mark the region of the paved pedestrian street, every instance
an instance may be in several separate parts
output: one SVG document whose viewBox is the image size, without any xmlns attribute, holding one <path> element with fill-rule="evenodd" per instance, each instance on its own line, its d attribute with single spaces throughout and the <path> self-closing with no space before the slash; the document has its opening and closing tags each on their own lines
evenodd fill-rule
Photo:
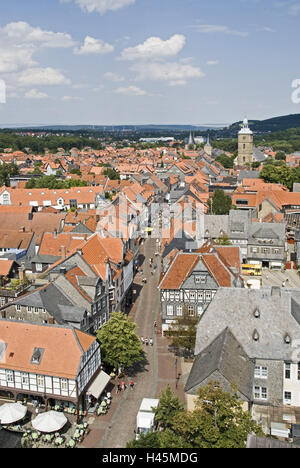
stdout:
<svg viewBox="0 0 300 468">
<path fill-rule="evenodd" d="M 147 239 L 141 249 L 141 254 L 145 256 L 143 276 L 137 275 L 135 282 L 137 289 L 142 283 L 143 277 L 147 277 L 147 282 L 142 289 L 130 312 L 129 317 L 136 323 L 139 336 L 153 338 L 153 346 L 144 346 L 146 358 L 145 362 L 126 378 L 127 389 L 117 395 L 114 388 L 112 392 L 112 404 L 108 414 L 89 418 L 91 431 L 80 447 L 85 448 L 97 447 L 106 448 L 124 448 L 129 440 L 135 437 L 136 417 L 143 398 L 157 398 L 169 383 L 172 389 L 184 404 L 183 380 L 181 376 L 177 381 L 176 376 L 182 374 L 180 358 L 177 362 L 177 375 L 176 374 L 175 356 L 168 349 L 168 340 L 161 336 L 160 305 L 159 291 L 157 287 L 160 274 L 160 257 L 155 257 L 155 240 Z M 152 276 L 148 260 L 152 257 L 159 267 Z M 158 321 L 157 334 L 154 333 L 154 320 Z M 129 386 L 131 378 L 135 384 L 133 391 Z"/>
</svg>

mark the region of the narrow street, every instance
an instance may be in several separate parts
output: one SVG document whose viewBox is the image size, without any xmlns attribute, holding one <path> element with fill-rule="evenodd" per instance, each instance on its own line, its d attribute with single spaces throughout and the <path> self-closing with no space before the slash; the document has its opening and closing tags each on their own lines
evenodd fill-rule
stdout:
<svg viewBox="0 0 300 468">
<path fill-rule="evenodd" d="M 175 367 L 175 356 L 168 351 L 168 341 L 159 334 L 154 334 L 154 321 L 157 320 L 159 330 L 161 329 L 160 320 L 160 296 L 157 287 L 160 274 L 160 257 L 155 257 L 155 240 L 148 238 L 141 248 L 140 252 L 145 258 L 143 265 L 143 275 L 137 275 L 135 282 L 137 292 L 143 277 L 147 277 L 147 282 L 142 288 L 129 316 L 137 325 L 137 331 L 140 337 L 153 338 L 153 347 L 144 345 L 145 361 L 135 369 L 133 374 L 127 377 L 127 390 L 118 396 L 113 389 L 112 407 L 107 415 L 94 418 L 90 418 L 91 428 L 92 430 L 82 445 L 83 447 L 118 448 L 125 448 L 127 442 L 135 437 L 136 417 L 143 398 L 157 398 L 169 383 L 173 391 L 179 396 L 181 401 L 184 402 L 183 384 L 182 379 L 176 380 L 177 375 L 181 373 L 180 362 L 178 358 L 178 368 Z M 158 268 L 153 276 L 148 261 L 152 257 Z M 131 377 L 135 384 L 133 391 L 128 387 Z"/>
</svg>

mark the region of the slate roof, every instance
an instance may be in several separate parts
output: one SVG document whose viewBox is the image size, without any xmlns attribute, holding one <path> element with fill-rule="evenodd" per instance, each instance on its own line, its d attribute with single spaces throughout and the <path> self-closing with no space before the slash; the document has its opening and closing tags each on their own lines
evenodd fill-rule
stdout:
<svg viewBox="0 0 300 468">
<path fill-rule="evenodd" d="M 292 360 L 294 356 L 294 346 L 300 338 L 300 289 L 273 288 L 262 288 L 258 290 L 242 288 L 220 288 L 212 301 L 200 319 L 197 329 L 197 334 L 195 350 L 196 355 L 200 353 L 223 331 L 228 327 L 250 358 Z M 253 340 L 253 336 L 255 329 L 259 337 L 258 341 Z M 292 343 L 287 344 L 284 338 L 288 335 Z M 254 317 L 256 308 L 259 312 L 259 317 Z"/>
<path fill-rule="evenodd" d="M 192 394 L 196 394 L 197 390 L 205 380 L 211 376 L 215 371 L 219 371 L 222 375 L 229 383 L 228 387 L 236 385 L 238 390 L 247 400 L 251 400 L 252 395 L 253 379 L 255 363 L 249 358 L 240 344 L 233 335 L 229 328 L 225 328 L 210 344 L 210 345 L 197 355 L 187 381 L 185 388 L 185 392 Z"/>
<path fill-rule="evenodd" d="M 61 323 L 70 321 L 80 323 L 85 313 L 85 308 L 79 307 L 65 295 L 63 291 L 53 283 L 49 283 L 47 286 L 43 287 L 38 290 L 24 296 L 14 302 L 14 304 L 18 304 L 26 306 L 45 308 L 55 320 L 56 322 Z"/>
</svg>

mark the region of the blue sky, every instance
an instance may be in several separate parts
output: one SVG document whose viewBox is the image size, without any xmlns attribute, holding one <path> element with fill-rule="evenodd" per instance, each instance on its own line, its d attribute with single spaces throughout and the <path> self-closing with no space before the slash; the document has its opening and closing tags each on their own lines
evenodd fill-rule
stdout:
<svg viewBox="0 0 300 468">
<path fill-rule="evenodd" d="M 300 0 L 61 0 L 10 0 L 1 6 L 0 29 L 0 79 L 6 82 L 6 103 L 0 104 L 0 125 L 9 124 L 97 124 L 101 125 L 134 124 L 204 124 L 229 123 L 243 118 L 260 119 L 292 113 L 300 113 L 300 105 L 292 102 L 292 81 L 300 78 L 299 45 Z"/>
</svg>

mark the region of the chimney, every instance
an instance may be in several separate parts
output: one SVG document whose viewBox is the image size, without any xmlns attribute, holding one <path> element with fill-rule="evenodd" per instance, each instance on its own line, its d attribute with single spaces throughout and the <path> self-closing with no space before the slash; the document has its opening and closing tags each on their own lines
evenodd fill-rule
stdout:
<svg viewBox="0 0 300 468">
<path fill-rule="evenodd" d="M 23 232 L 24 234 L 25 230 L 25 228 L 23 225 L 21 228 L 20 226 L 19 232 Z"/>
<path fill-rule="evenodd" d="M 82 255 L 82 251 L 79 247 L 76 251 L 79 255 Z"/>
<path fill-rule="evenodd" d="M 64 259 L 66 258 L 66 248 L 67 247 L 63 246 L 61 248 L 61 258 Z"/>
<path fill-rule="evenodd" d="M 57 237 L 57 231 L 55 228 L 54 233 L 54 239 L 58 238 Z"/>
<path fill-rule="evenodd" d="M 18 268 L 19 279 L 21 283 L 23 283 L 25 278 L 24 272 L 24 268 L 23 267 L 19 267 L 21 268 Z"/>
</svg>

